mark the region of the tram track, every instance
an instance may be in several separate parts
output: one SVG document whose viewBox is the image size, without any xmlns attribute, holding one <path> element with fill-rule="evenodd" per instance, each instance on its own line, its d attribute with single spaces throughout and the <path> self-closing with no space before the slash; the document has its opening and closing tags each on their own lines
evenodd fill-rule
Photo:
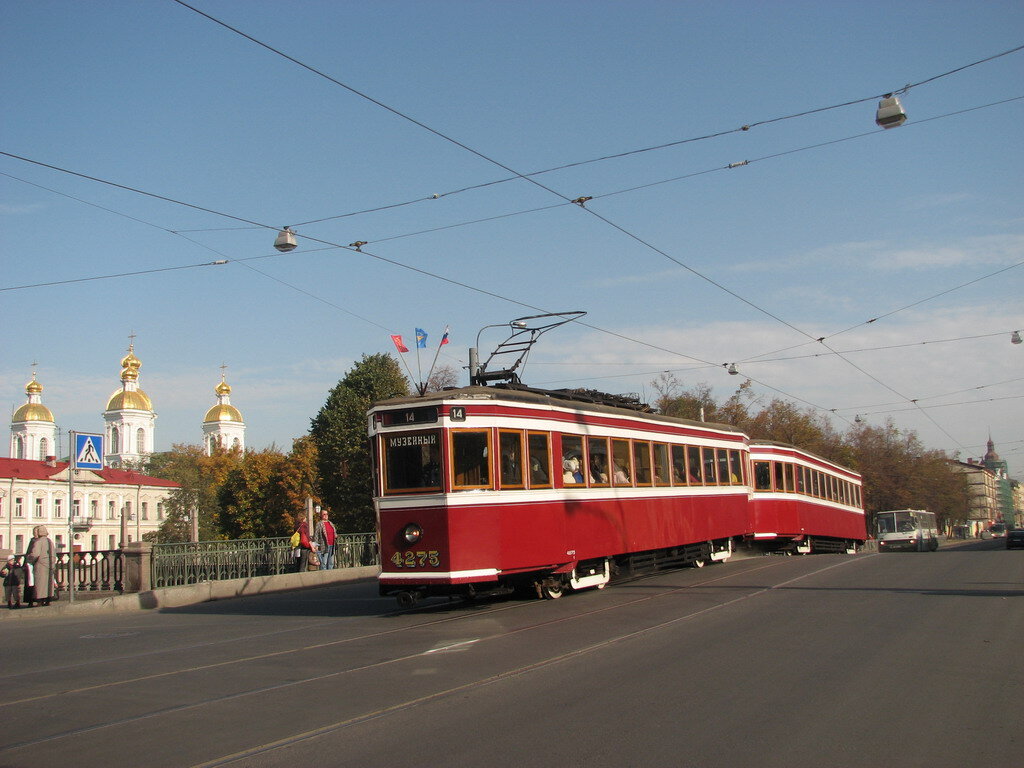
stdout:
<svg viewBox="0 0 1024 768">
<path fill-rule="evenodd" d="M 0 711 L 6 708 L 44 700 L 59 696 L 87 693 L 120 686 L 150 682 L 176 675 L 203 672 L 234 665 L 288 656 L 300 648 L 306 651 L 316 651 L 351 643 L 374 640 L 419 629 L 480 618 L 480 613 L 447 616 L 419 624 L 310 644 L 261 653 L 247 655 L 208 664 L 188 666 L 156 673 L 72 688 L 66 688 L 29 697 L 0 700 Z M 244 641 L 305 632 L 324 627 L 322 622 L 262 634 L 186 645 L 81 662 L 76 664 L 0 676 L 0 683 L 31 675 L 52 674 L 101 666 L 122 664 L 126 661 L 162 655 L 186 652 Z M 626 602 L 599 607 L 582 613 L 525 626 L 486 638 L 491 640 L 529 630 L 589 617 L 610 611 L 622 609 L 696 588 L 709 585 L 734 574 L 730 574 L 632 599 Z M 379 618 L 392 618 L 450 609 L 450 603 L 436 603 L 380 614 Z M 533 599 L 509 603 L 497 601 L 487 606 L 487 614 L 528 608 L 537 604 Z M 665 571 L 616 579 L 611 585 L 612 589 L 663 575 Z M 771 566 L 767 564 L 744 572 L 758 571 Z"/>
<path fill-rule="evenodd" d="M 202 765 L 219 765 L 316 737 L 362 722 L 548 666 L 685 621 L 759 595 L 784 585 L 853 561 L 845 560 L 839 563 L 831 562 L 779 584 L 760 588 L 672 617 L 666 621 L 611 636 L 585 646 L 554 654 L 479 679 L 398 701 L 388 706 L 367 711 L 288 736 Z M 145 723 L 183 713 L 196 713 L 203 709 L 321 683 L 332 682 L 349 675 L 378 672 L 384 668 L 406 664 L 433 653 L 452 652 L 452 647 L 434 647 L 325 673 L 250 687 L 246 689 L 153 709 L 128 716 L 91 723 L 12 743 L 0 748 L 0 754 L 28 749 L 119 727 Z M 727 572 L 703 571 L 698 581 L 663 589 L 610 604 L 596 606 L 584 611 L 532 622 L 473 638 L 474 647 L 626 609 L 696 589 L 714 586 L 728 580 L 784 566 L 786 561 L 772 560 L 763 562 L 750 562 L 750 567 L 728 568 Z M 295 647 L 256 654 L 251 654 L 208 664 L 190 665 L 157 673 L 75 687 L 67 687 L 34 696 L 9 698 L 0 703 L 0 711 L 17 705 L 20 709 L 42 707 L 57 697 L 93 696 L 98 692 L 133 686 L 149 686 L 156 682 L 176 678 L 178 687 L 188 688 L 187 676 L 289 655 L 295 652 Z M 449 624 L 456 624 L 540 605 L 532 600 L 512 603 L 496 603 L 483 612 L 448 616 L 378 632 L 373 632 L 301 646 L 306 650 L 317 650 L 362 641 L 372 641 L 392 635 Z M 423 605 L 420 609 L 382 614 L 381 618 L 435 611 L 442 606 Z M 646 578 L 666 575 L 662 573 L 617 583 L 624 586 Z M 165 649 L 163 653 L 172 653 L 177 649 Z M 109 658 L 95 664 L 110 663 Z"/>
</svg>

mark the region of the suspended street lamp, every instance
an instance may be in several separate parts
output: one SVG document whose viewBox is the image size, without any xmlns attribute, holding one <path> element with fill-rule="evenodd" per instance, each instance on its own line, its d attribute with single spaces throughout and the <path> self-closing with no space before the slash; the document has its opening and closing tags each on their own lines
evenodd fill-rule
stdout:
<svg viewBox="0 0 1024 768">
<path fill-rule="evenodd" d="M 274 243 L 274 247 L 279 251 L 285 253 L 293 250 L 298 246 L 294 232 L 286 225 L 282 230 L 280 230 Z"/>
<path fill-rule="evenodd" d="M 898 97 L 892 94 L 889 94 L 879 102 L 878 109 L 876 113 L 876 124 L 885 129 L 901 126 L 906 121 L 907 116 Z"/>
</svg>

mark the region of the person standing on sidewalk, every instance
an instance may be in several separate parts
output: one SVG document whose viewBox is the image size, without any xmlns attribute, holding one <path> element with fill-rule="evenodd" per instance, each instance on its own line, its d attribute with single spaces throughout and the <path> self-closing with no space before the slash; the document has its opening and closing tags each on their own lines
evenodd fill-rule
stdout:
<svg viewBox="0 0 1024 768">
<path fill-rule="evenodd" d="M 43 524 L 33 528 L 33 536 L 25 553 L 26 573 L 27 577 L 26 581 L 25 598 L 31 608 L 36 601 L 43 606 L 48 606 L 54 596 L 54 546 L 48 535 L 48 530 Z"/>
<path fill-rule="evenodd" d="M 317 545 L 317 549 L 320 562 L 320 570 L 334 569 L 334 560 L 336 536 L 336 529 L 329 519 L 329 513 L 325 510 L 319 510 L 319 519 L 316 524 L 314 535 L 314 540 Z"/>
<path fill-rule="evenodd" d="M 6 603 L 9 609 L 16 609 L 21 608 L 23 567 L 17 563 L 16 557 L 12 554 L 7 557 L 6 562 L 0 570 L 0 576 L 3 582 Z"/>
</svg>

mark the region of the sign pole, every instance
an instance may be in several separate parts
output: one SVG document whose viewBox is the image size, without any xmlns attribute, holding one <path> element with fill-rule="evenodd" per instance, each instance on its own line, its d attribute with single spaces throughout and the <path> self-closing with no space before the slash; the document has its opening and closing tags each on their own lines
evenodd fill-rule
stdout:
<svg viewBox="0 0 1024 768">
<path fill-rule="evenodd" d="M 73 480 L 76 469 L 76 443 L 76 432 L 72 431 L 69 434 L 68 495 L 67 518 L 68 526 L 67 549 L 68 554 L 67 571 L 69 602 L 73 604 L 75 599 L 74 556 L 74 533 L 73 522 L 74 500 L 74 484 Z"/>
<path fill-rule="evenodd" d="M 68 561 L 69 601 L 73 603 L 75 594 L 74 571 L 74 514 L 73 479 L 79 468 L 99 471 L 103 469 L 103 436 L 98 434 L 81 433 L 69 431 L 69 453 L 68 476 L 69 485 L 68 524 Z"/>
</svg>

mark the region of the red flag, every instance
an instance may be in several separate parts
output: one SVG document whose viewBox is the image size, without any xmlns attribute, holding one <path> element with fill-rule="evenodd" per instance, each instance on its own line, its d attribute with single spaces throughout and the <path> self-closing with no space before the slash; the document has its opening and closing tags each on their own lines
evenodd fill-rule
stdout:
<svg viewBox="0 0 1024 768">
<path fill-rule="evenodd" d="M 404 344 L 401 335 L 391 335 L 391 338 L 395 346 L 400 353 L 405 353 L 409 351 L 407 347 Z"/>
</svg>

